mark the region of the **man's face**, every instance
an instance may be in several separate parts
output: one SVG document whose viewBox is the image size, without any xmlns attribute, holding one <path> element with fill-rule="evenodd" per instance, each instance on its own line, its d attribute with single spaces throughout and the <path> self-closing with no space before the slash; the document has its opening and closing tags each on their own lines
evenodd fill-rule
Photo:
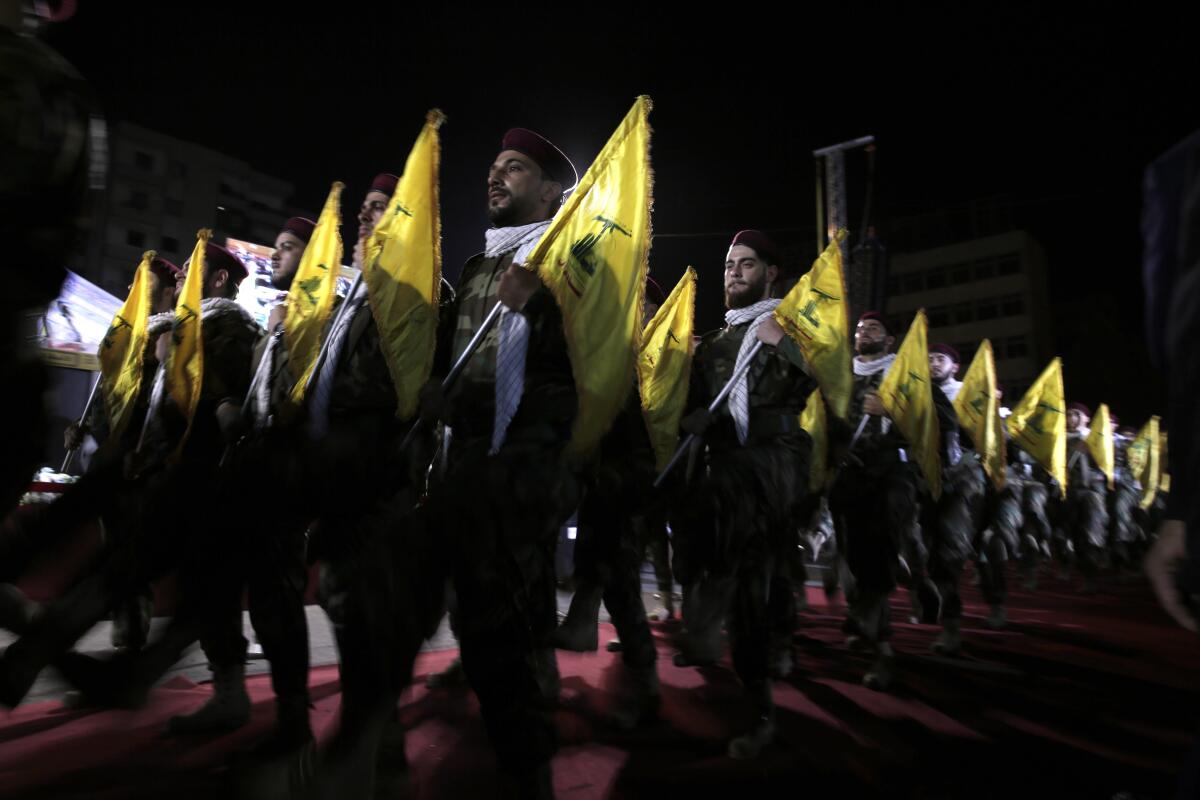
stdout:
<svg viewBox="0 0 1200 800">
<path fill-rule="evenodd" d="M 562 192 L 561 185 L 545 176 L 540 166 L 529 157 L 515 150 L 505 150 L 500 153 L 488 171 L 487 190 L 487 209 L 489 220 L 496 228 L 527 224 L 546 218 L 550 201 Z"/>
<path fill-rule="evenodd" d="M 752 248 L 739 244 L 730 248 L 725 262 L 724 283 L 725 302 L 728 309 L 744 308 L 767 298 L 770 284 L 775 280 L 779 269 L 775 266 L 767 264 Z"/>
<path fill-rule="evenodd" d="M 276 289 L 285 290 L 289 289 L 300 263 L 306 244 L 302 239 L 287 231 L 281 231 L 276 239 L 274 251 L 271 258 L 272 263 L 271 282 Z"/>
<path fill-rule="evenodd" d="M 659 310 L 660 306 L 653 301 L 646 299 L 644 303 L 644 308 L 642 326 L 644 328 Z"/>
<path fill-rule="evenodd" d="M 373 231 L 386 210 L 391 197 L 381 192 L 372 190 L 367 193 L 361 206 L 358 218 L 359 223 L 358 232 L 359 241 L 365 240 Z"/>
<path fill-rule="evenodd" d="M 886 328 L 877 320 L 869 319 L 858 322 L 855 333 L 855 349 L 857 355 L 871 355 L 888 352 L 894 339 L 888 335 Z"/>
<path fill-rule="evenodd" d="M 173 306 L 175 294 L 175 282 L 166 280 L 156 273 L 151 273 L 150 291 L 151 305 L 150 314 L 156 314 L 171 310 Z"/>
<path fill-rule="evenodd" d="M 939 383 L 953 377 L 957 373 L 958 365 L 948 356 L 942 353 L 932 353 L 929 355 L 930 375 L 932 380 Z"/>
<path fill-rule="evenodd" d="M 1068 410 L 1066 417 L 1067 428 L 1068 432 L 1075 432 L 1080 430 L 1086 426 L 1089 420 L 1088 417 L 1077 410 Z"/>
<path fill-rule="evenodd" d="M 226 296 L 226 289 L 229 282 L 229 272 L 224 269 L 207 269 L 202 288 L 202 299 L 220 296 Z M 177 303 L 190 269 L 191 258 L 183 263 L 181 271 L 177 276 L 173 303 Z"/>
</svg>

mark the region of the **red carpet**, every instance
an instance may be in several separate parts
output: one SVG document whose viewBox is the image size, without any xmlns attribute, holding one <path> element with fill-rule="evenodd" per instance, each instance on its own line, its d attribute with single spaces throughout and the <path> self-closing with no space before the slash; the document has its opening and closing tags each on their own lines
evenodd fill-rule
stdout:
<svg viewBox="0 0 1200 800">
<path fill-rule="evenodd" d="M 898 684 L 892 694 L 876 694 L 858 684 L 867 657 L 847 653 L 840 632 L 840 609 L 810 588 L 813 608 L 800 616 L 797 673 L 776 688 L 780 735 L 777 744 L 755 762 L 733 762 L 724 756 L 725 739 L 748 721 L 736 680 L 727 665 L 702 671 L 672 667 L 666 631 L 659 631 L 664 704 L 661 723 L 635 733 L 620 733 L 603 721 L 622 667 L 612 654 L 560 655 L 565 706 L 553 716 L 562 741 L 554 766 L 555 787 L 562 798 L 827 797 L 1013 798 L 1018 797 L 1170 797 L 1176 772 L 1198 728 L 1200 640 L 1170 626 L 1144 585 L 1107 580 L 1095 597 L 1079 597 L 1063 582 L 1046 582 L 1038 593 L 1017 592 L 1010 601 L 1010 629 L 996 633 L 983 628 L 977 593 L 968 590 L 964 656 L 949 660 L 928 655 L 933 628 L 897 624 Z M 45 702 L 0 715 L 0 797 L 92 798 L 206 798 L 224 795 L 227 757 L 257 739 L 269 726 L 273 712 L 268 678 L 249 680 L 256 703 L 252 725 L 215 742 L 178 741 L 164 736 L 166 717 L 198 705 L 210 690 L 181 680 L 156 691 L 151 706 L 141 712 L 84 713 Z M 414 798 L 490 797 L 495 787 L 495 764 L 469 690 L 429 692 L 419 684 L 402 701 Z M 339 704 L 336 667 L 313 670 L 314 724 L 319 737 L 327 737 Z M 452 652 L 423 654 L 417 664 L 418 677 L 443 668 Z M 903 619 L 908 600 L 901 593 L 895 601 L 896 618 Z"/>
</svg>

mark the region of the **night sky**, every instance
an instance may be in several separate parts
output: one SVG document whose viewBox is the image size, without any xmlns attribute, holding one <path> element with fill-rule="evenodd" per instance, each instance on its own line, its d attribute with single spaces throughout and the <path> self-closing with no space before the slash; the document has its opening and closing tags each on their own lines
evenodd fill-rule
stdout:
<svg viewBox="0 0 1200 800">
<path fill-rule="evenodd" d="M 126 119 L 230 154 L 295 184 L 294 205 L 317 212 L 333 179 L 347 183 L 346 208 L 353 208 L 375 172 L 399 171 L 429 107 L 444 109 L 442 186 L 445 270 L 452 277 L 466 258 L 483 248 L 485 174 L 504 129 L 519 125 L 543 132 L 584 170 L 639 93 L 653 97 L 655 205 L 652 272 L 668 289 L 689 262 L 700 270 L 701 325 L 720 322 L 720 269 L 729 237 L 742 227 L 766 228 L 784 245 L 814 238 L 814 148 L 867 134 L 879 140 L 875 219 L 881 222 L 1001 194 L 1017 205 L 1022 221 L 1048 251 L 1052 300 L 1065 311 L 1055 326 L 1055 347 L 1065 358 L 1068 391 L 1093 404 L 1106 399 L 1127 418 L 1160 410 L 1155 380 L 1142 354 L 1139 215 L 1141 170 L 1149 160 L 1200 126 L 1199 66 L 1183 20 L 1149 12 L 1106 17 L 1007 7 L 878 12 L 840 4 L 823 16 L 800 4 L 770 11 L 732 3 L 719 14 L 652 10 L 650 4 L 586 5 L 578 16 L 565 16 L 562 7 L 473 9 L 453 3 L 394 4 L 384 12 L 349 3 L 321 4 L 321 12 L 301 12 L 301 4 L 138 3 L 83 0 L 75 17 L 45 35 L 92 83 L 109 119 Z M 1129 337 L 1099 339 L 1083 327 L 1089 307 L 1127 314 Z M 1126 374 L 1111 369 L 1113 351 L 1134 364 Z"/>
</svg>

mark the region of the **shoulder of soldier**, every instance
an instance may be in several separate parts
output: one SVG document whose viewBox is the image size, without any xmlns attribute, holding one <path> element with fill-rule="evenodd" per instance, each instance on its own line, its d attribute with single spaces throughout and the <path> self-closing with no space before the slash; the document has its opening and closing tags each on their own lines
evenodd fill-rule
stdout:
<svg viewBox="0 0 1200 800">
<path fill-rule="evenodd" d="M 463 286 L 469 281 L 487 259 L 484 252 L 480 252 L 467 259 L 462 268 L 459 275 L 456 287 L 456 291 L 460 291 Z"/>
<path fill-rule="evenodd" d="M 202 309 L 202 332 L 206 339 L 211 335 L 244 339 L 257 339 L 264 332 L 247 310 L 235 301 L 227 298 L 210 298 L 205 300 Z"/>
</svg>

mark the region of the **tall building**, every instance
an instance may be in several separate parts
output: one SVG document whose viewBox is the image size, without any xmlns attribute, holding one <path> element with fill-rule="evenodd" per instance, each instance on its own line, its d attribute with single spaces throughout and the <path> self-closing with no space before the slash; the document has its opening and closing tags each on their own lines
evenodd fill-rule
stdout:
<svg viewBox="0 0 1200 800">
<path fill-rule="evenodd" d="M 898 331 L 905 331 L 918 309 L 924 308 L 928 317 L 930 342 L 947 342 L 960 351 L 965 372 L 981 340 L 990 338 L 996 359 L 998 380 L 1004 385 L 1007 403 L 1016 402 L 1044 367 L 1053 353 L 1046 274 L 1046 259 L 1041 246 L 1024 231 L 1013 230 L 919 251 L 891 254 L 886 295 L 886 314 Z"/>
<path fill-rule="evenodd" d="M 121 121 L 110 129 L 109 153 L 111 161 L 108 186 L 93 215 L 93 234 L 79 263 L 67 265 L 113 294 L 122 297 L 143 251 L 154 249 L 167 259 L 180 263 L 191 254 L 199 228 L 213 228 L 216 242 L 231 237 L 271 245 L 282 221 L 292 213 L 287 205 L 294 189 L 290 183 L 258 172 L 247 163 L 207 148 Z"/>
</svg>

